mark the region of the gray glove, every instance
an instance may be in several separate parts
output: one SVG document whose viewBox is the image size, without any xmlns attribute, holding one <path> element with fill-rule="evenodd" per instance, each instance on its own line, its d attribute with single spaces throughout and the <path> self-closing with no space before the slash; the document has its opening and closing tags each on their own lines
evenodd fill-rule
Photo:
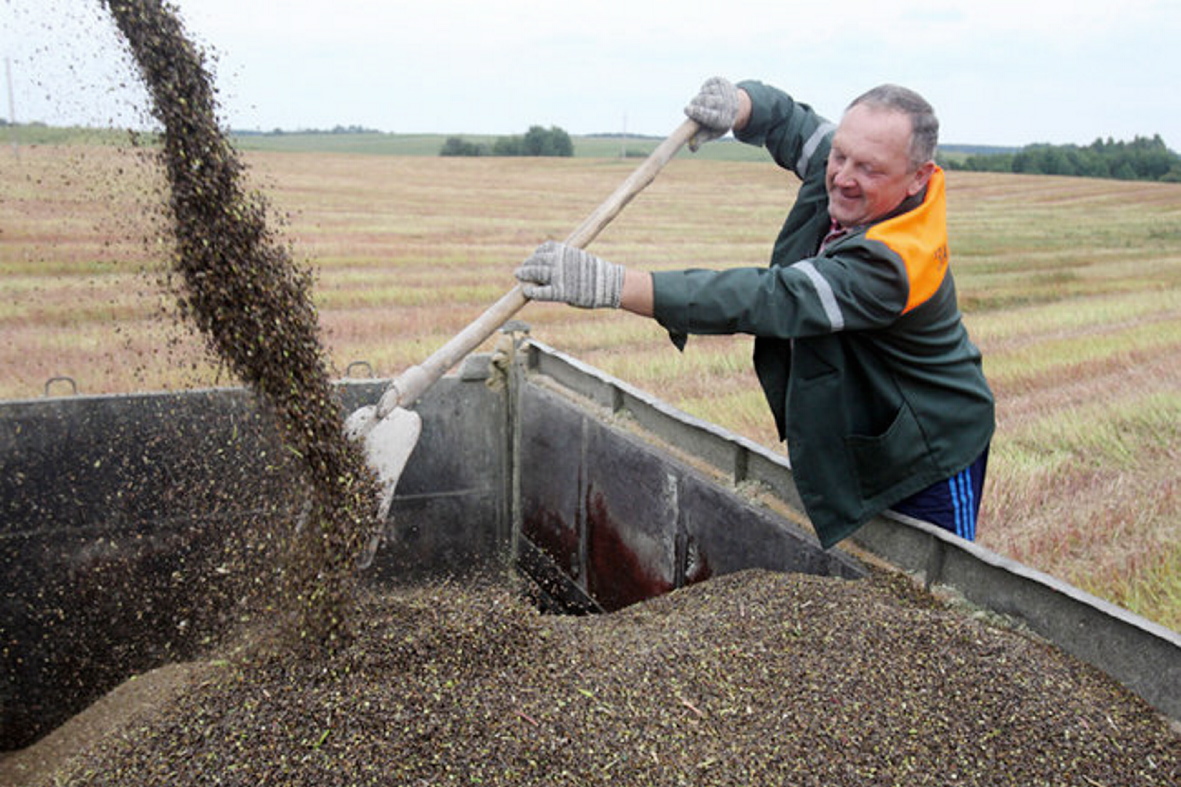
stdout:
<svg viewBox="0 0 1181 787">
<path fill-rule="evenodd" d="M 689 142 L 690 149 L 695 152 L 702 144 L 722 136 L 731 130 L 739 112 L 738 90 L 734 84 L 722 77 L 712 77 L 704 83 L 700 91 L 685 108 L 685 114 L 700 125 L 701 129 Z"/>
<path fill-rule="evenodd" d="M 524 294 L 534 300 L 563 302 L 582 308 L 619 307 L 624 276 L 623 266 L 609 262 L 581 249 L 552 241 L 546 241 L 515 271 L 516 278 L 521 281 Z"/>
</svg>

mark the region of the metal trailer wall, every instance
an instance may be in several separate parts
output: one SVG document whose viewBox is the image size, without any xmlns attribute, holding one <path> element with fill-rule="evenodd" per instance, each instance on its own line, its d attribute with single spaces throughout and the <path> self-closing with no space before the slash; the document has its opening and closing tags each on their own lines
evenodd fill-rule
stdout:
<svg viewBox="0 0 1181 787">
<path fill-rule="evenodd" d="M 384 543 L 369 576 L 378 583 L 518 567 L 536 579 L 545 602 L 572 611 L 612 610 L 661 591 L 752 566 L 854 577 L 863 569 L 847 550 L 819 550 L 796 495 L 786 457 L 681 412 L 566 355 L 526 339 L 520 348 L 505 386 L 488 387 L 488 357 L 470 357 L 458 374 L 439 381 L 418 407 L 424 418 L 423 434 L 400 481 Z M 233 613 L 242 572 L 274 570 L 278 543 L 253 544 L 246 563 L 225 573 L 221 548 L 243 535 L 243 521 L 265 528 L 289 526 L 300 504 L 298 489 L 266 418 L 244 391 L 221 390 L 177 394 L 49 399 L 0 403 L 0 615 L 4 673 L 0 691 L 0 749 L 24 746 L 133 673 L 201 651 L 200 631 Z M 1015 618 L 1070 652 L 1107 671 L 1174 718 L 1181 718 L 1181 638 L 1172 632 L 923 523 L 881 516 L 857 533 L 858 546 L 892 564 L 958 590 L 975 603 Z M 340 388 L 346 411 L 376 400 L 387 381 L 345 381 Z"/>
<path fill-rule="evenodd" d="M 0 748 L 13 748 L 28 743 L 133 673 L 196 651 L 203 631 L 223 614 L 227 604 L 212 601 L 233 593 L 233 573 L 221 567 L 220 545 L 236 537 L 246 522 L 259 525 L 286 516 L 287 471 L 276 445 L 267 438 L 251 399 L 238 391 L 206 391 L 183 395 L 80 397 L 0 403 L 0 563 L 3 567 L 0 612 L 2 682 L 0 686 Z"/>
<path fill-rule="evenodd" d="M 297 519 L 303 499 L 299 482 L 270 422 L 246 391 L 225 389 L 179 393 L 61 398 L 0 402 L 0 750 L 24 747 L 135 673 L 198 654 L 258 584 L 272 581 L 282 561 L 283 536 Z M 390 520 L 399 524 L 369 574 L 375 582 L 475 571 L 484 564 L 507 565 L 509 543 L 506 396 L 485 388 L 482 375 L 474 384 L 462 376 L 443 379 L 420 409 L 427 427 L 403 478 Z M 386 382 L 346 382 L 339 387 L 346 412 L 377 399 Z"/>
<path fill-rule="evenodd" d="M 1018 622 L 1074 656 L 1107 672 L 1168 716 L 1181 721 L 1181 634 L 1102 600 L 1071 585 L 925 523 L 888 512 L 864 525 L 849 541 L 898 569 L 920 576 L 928 586 L 939 585 L 952 589 L 974 604 Z M 802 504 L 794 488 L 788 458 L 703 421 L 689 417 L 646 393 L 608 377 L 573 358 L 534 343 L 527 348 L 526 365 L 541 379 L 557 382 L 566 392 L 576 392 L 602 410 L 600 418 L 627 418 L 660 441 L 707 464 L 728 478 L 724 485 L 732 488 L 755 487 L 771 492 L 781 524 L 802 521 Z M 764 536 L 759 530 L 735 533 L 733 538 L 758 540 Z"/>
</svg>

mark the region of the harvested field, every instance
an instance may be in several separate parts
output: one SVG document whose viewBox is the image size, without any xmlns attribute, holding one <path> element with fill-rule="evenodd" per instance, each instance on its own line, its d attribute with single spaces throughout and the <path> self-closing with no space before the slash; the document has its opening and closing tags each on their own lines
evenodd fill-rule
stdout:
<svg viewBox="0 0 1181 787">
<path fill-rule="evenodd" d="M 980 543 L 1174 629 L 1181 625 L 1181 522 L 1175 466 L 1181 441 L 1178 394 L 1181 300 L 1181 186 L 952 171 L 949 175 L 954 268 L 966 321 L 998 398 L 998 426 L 982 510 Z M 602 160 L 489 159 L 253 153 L 245 157 L 252 180 L 272 199 L 297 257 L 316 266 L 315 299 L 329 357 L 339 375 L 355 360 L 368 361 L 377 376 L 391 376 L 420 362 L 513 285 L 511 270 L 538 241 L 563 236 L 631 171 L 635 162 Z M 46 379 L 67 373 L 84 394 L 231 384 L 226 371 L 208 363 L 196 342 L 175 327 L 150 277 L 164 262 L 142 217 L 156 181 L 134 156 L 112 150 L 61 146 L 23 150 L 20 160 L 0 157 L 0 175 L 15 185 L 11 200 L 0 204 L 7 263 L 4 287 L 15 295 L 1 317 L 0 359 L 9 373 L 0 383 L 0 393 L 9 398 L 41 395 Z M 678 159 L 593 244 L 599 254 L 648 269 L 763 263 L 795 184 L 773 165 Z M 531 304 L 521 314 L 537 338 L 700 417 L 774 448 L 781 448 L 751 366 L 748 337 L 695 337 L 683 354 L 674 351 L 658 326 L 624 315 Z M 104 205 L 126 221 L 104 217 Z"/>
<path fill-rule="evenodd" d="M 248 657 L 176 667 L 132 681 L 45 741 L 0 763 L 4 783 L 17 787 L 40 785 L 306 784 L 314 785 L 393 784 L 840 785 L 1174 785 L 1181 777 L 1181 736 L 1153 711 L 1102 674 L 1031 638 L 952 610 L 896 575 L 877 574 L 860 581 L 749 571 L 718 578 L 608 615 L 573 617 L 542 616 L 505 585 L 446 585 L 365 595 L 356 640 L 331 663 Z"/>
</svg>

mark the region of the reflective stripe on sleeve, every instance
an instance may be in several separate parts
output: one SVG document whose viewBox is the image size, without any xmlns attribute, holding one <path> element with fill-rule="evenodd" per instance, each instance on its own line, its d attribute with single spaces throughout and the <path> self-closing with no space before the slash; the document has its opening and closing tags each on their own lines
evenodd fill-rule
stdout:
<svg viewBox="0 0 1181 787">
<path fill-rule="evenodd" d="M 801 260 L 790 267 L 798 269 L 808 277 L 816 291 L 820 302 L 834 332 L 840 331 L 844 328 L 845 322 L 831 286 L 810 260 Z"/>
<path fill-rule="evenodd" d="M 805 143 L 796 165 L 796 173 L 802 180 L 805 176 L 812 157 L 828 134 L 835 130 L 836 126 L 830 122 L 821 123 Z"/>
</svg>

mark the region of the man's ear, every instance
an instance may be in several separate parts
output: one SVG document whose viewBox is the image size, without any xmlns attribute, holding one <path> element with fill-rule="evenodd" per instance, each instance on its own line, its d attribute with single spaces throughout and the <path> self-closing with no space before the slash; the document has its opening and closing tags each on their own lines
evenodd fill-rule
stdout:
<svg viewBox="0 0 1181 787">
<path fill-rule="evenodd" d="M 907 190 L 908 196 L 913 196 L 923 190 L 927 185 L 936 168 L 935 161 L 928 161 L 917 169 L 913 175 Z"/>
</svg>

